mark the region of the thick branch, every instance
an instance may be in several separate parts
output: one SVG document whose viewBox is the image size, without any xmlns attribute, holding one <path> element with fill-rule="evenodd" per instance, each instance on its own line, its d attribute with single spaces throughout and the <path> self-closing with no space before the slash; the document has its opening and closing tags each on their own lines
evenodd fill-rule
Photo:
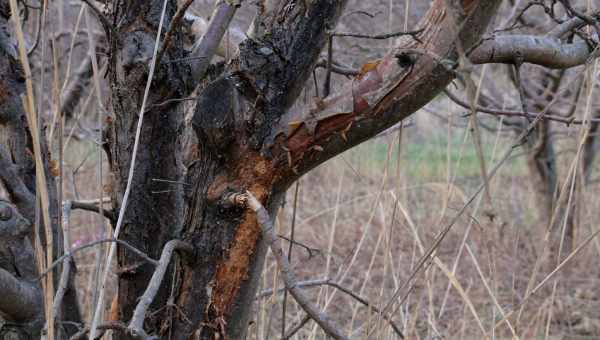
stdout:
<svg viewBox="0 0 600 340">
<path fill-rule="evenodd" d="M 246 37 L 245 33 L 237 26 L 229 26 L 229 27 L 225 35 L 225 39 L 221 39 L 221 41 L 215 54 L 221 57 L 232 56 L 238 55 L 239 51 L 238 46 Z M 189 13 L 186 13 L 184 17 L 186 21 L 190 23 L 190 33 L 192 41 L 200 41 L 207 30 L 209 26 L 209 22 L 203 18 Z"/>
<path fill-rule="evenodd" d="M 239 6 L 230 1 L 219 1 L 216 5 L 207 28 L 201 40 L 194 45 L 191 55 L 194 59 L 192 63 L 192 74 L 195 81 L 199 80 L 203 77 L 205 72 L 209 65 L 212 58 L 215 54 L 224 35 Z"/>
<path fill-rule="evenodd" d="M 0 179 L 4 184 L 13 203 L 18 207 L 20 211 L 24 213 L 28 219 L 33 220 L 35 207 L 35 197 L 29 190 L 19 175 L 16 167 L 13 163 L 9 152 L 4 145 L 0 145 Z"/>
<path fill-rule="evenodd" d="M 449 69 L 457 59 L 457 40 L 467 50 L 480 39 L 501 1 L 461 1 L 467 20 L 457 25 L 448 13 L 445 0 L 435 0 L 419 25 L 424 30 L 418 36 L 418 40 L 407 37 L 400 37 L 398 46 L 380 60 L 363 66 L 359 75 L 347 83 L 343 89 L 324 100 L 317 100 L 309 110 L 300 113 L 291 111 L 281 119 L 277 130 L 273 132 L 271 152 L 279 161 L 288 165 L 280 184 L 285 187 L 303 173 L 330 158 L 374 136 L 408 116 L 427 103 L 450 83 L 455 74 Z"/>
<path fill-rule="evenodd" d="M 95 203 L 90 203 L 79 201 L 71 201 L 71 208 L 73 209 L 77 209 L 94 212 L 99 213 L 101 209 L 100 210 L 99 204 Z M 114 224 L 116 221 L 116 215 L 112 209 L 104 209 L 106 208 L 102 209 L 102 215 L 108 219 Z"/>
<path fill-rule="evenodd" d="M 171 259 L 174 251 L 183 251 L 187 253 L 193 252 L 193 246 L 186 242 L 178 240 L 170 240 L 165 246 L 158 264 L 150 281 L 135 310 L 132 318 L 128 327 L 133 334 L 145 334 L 143 326 L 147 310 L 158 292 Z"/>
<path fill-rule="evenodd" d="M 10 273 L 0 267 L 0 310 L 3 314 L 7 315 L 16 321 L 28 321 L 39 317 L 42 312 L 42 298 L 41 293 L 36 287 L 21 281 L 16 278 Z"/>
<path fill-rule="evenodd" d="M 348 339 L 342 333 L 329 319 L 325 313 L 321 313 L 318 307 L 313 304 L 298 285 L 298 281 L 286 256 L 278 238 L 272 221 L 266 210 L 258 200 L 249 192 L 247 192 L 247 202 L 249 207 L 256 213 L 257 219 L 267 243 L 276 259 L 284 283 L 287 289 L 297 302 L 305 311 L 327 334 L 335 339 Z"/>
<path fill-rule="evenodd" d="M 470 61 L 475 64 L 494 63 L 507 63 L 512 64 L 520 60 L 524 62 L 536 64 L 550 68 L 568 68 L 584 64 L 590 57 L 593 51 L 590 47 L 587 42 L 579 40 L 572 43 L 563 43 L 559 39 L 547 36 L 543 37 L 527 35 L 510 35 L 506 36 L 500 36 L 485 40 L 469 56 Z"/>
</svg>

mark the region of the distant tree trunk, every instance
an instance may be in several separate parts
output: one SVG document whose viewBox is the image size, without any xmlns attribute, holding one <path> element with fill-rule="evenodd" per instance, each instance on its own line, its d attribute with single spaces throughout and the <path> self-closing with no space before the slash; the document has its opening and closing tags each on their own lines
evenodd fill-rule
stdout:
<svg viewBox="0 0 600 340">
<path fill-rule="evenodd" d="M 563 256 L 569 254 L 573 248 L 575 234 L 576 212 L 576 195 L 569 201 L 570 184 L 565 186 L 565 192 L 562 200 L 558 200 L 561 194 L 560 190 L 562 185 L 558 180 L 558 170 L 556 156 L 554 148 L 554 143 L 551 137 L 551 123 L 547 119 L 540 122 L 536 128 L 529 137 L 526 144 L 527 156 L 527 163 L 531 179 L 531 185 L 533 189 L 538 210 L 539 222 L 553 230 L 553 249 L 557 250 L 561 238 L 563 225 L 565 229 L 562 252 Z M 530 104 L 536 113 L 547 109 L 547 114 L 556 115 L 557 111 L 552 107 L 548 109 L 546 108 L 557 94 L 562 80 L 566 78 L 564 70 L 552 71 L 536 68 L 528 78 L 528 85 L 524 90 L 526 105 Z M 578 187 L 574 187 L 575 193 Z M 557 253 L 553 250 L 552 255 Z"/>
</svg>

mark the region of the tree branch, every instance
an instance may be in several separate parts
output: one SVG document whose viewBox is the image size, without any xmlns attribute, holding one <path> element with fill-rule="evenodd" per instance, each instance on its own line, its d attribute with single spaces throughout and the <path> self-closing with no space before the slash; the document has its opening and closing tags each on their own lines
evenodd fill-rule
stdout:
<svg viewBox="0 0 600 340">
<path fill-rule="evenodd" d="M 194 58 L 191 64 L 192 70 L 192 75 L 195 82 L 198 82 L 204 75 L 209 65 L 212 58 L 215 54 L 222 39 L 240 4 L 230 1 L 217 1 L 216 5 L 205 33 L 199 41 L 194 46 L 191 53 L 191 58 Z"/>
<path fill-rule="evenodd" d="M 526 35 L 506 35 L 484 40 L 478 47 L 469 54 L 469 58 L 473 64 L 496 63 L 503 63 L 514 64 L 519 57 L 523 62 L 541 65 L 550 68 L 567 68 L 582 65 L 592 56 L 593 50 L 587 42 L 579 40 L 572 43 L 564 43 L 555 37 L 545 36 L 545 37 Z"/>
<path fill-rule="evenodd" d="M 28 283 L 19 280 L 6 270 L 0 268 L 0 311 L 17 321 L 29 321 L 39 317 L 42 312 L 42 301 L 41 291 L 36 287 Z"/>
<path fill-rule="evenodd" d="M 152 277 L 134 312 L 128 328 L 133 334 L 145 335 L 145 331 L 143 329 L 144 322 L 147 310 L 154 299 L 160 287 L 174 251 L 182 251 L 188 253 L 193 253 L 193 246 L 186 242 L 179 240 L 171 240 L 164 246 L 160 259 Z"/>
<path fill-rule="evenodd" d="M 366 299 L 360 296 L 351 290 L 343 286 L 328 277 L 327 279 L 321 279 L 306 281 L 298 282 L 296 286 L 300 288 L 311 287 L 316 287 L 326 285 L 330 286 L 339 290 L 345 294 L 351 297 L 363 305 L 371 309 L 376 313 L 381 314 L 381 312 L 378 308 L 374 306 Z M 386 315 L 381 316 L 388 322 L 395 332 L 401 339 L 405 338 L 399 327 Z M 274 290 L 272 289 L 267 289 L 260 293 L 257 297 L 265 297 L 273 294 Z M 285 288 L 277 289 L 277 293 L 285 292 Z"/>
<path fill-rule="evenodd" d="M 71 201 L 71 205 L 72 209 L 77 209 L 94 212 L 99 213 L 100 209 L 98 204 L 90 203 L 79 201 Z M 116 216 L 115 212 L 111 209 L 104 209 L 106 208 L 102 209 L 102 215 L 107 218 L 110 222 L 114 224 L 116 221 Z"/>
<path fill-rule="evenodd" d="M 347 338 L 329 319 L 325 313 L 320 312 L 319 308 L 313 304 L 298 285 L 298 281 L 285 254 L 277 236 L 271 219 L 266 210 L 258 200 L 249 192 L 246 193 L 248 207 L 252 209 L 256 214 L 257 220 L 262 229 L 263 237 L 265 237 L 267 243 L 276 259 L 284 283 L 286 288 L 308 315 L 330 336 L 338 340 Z"/>
<path fill-rule="evenodd" d="M 526 117 L 524 118 L 532 119 L 538 116 L 538 113 L 526 112 L 519 111 L 505 110 L 493 109 L 484 107 L 477 105 L 476 107 L 476 111 L 489 114 L 501 116 L 518 117 Z M 584 121 L 583 120 L 553 115 L 543 114 L 542 119 L 546 120 L 550 120 L 562 123 L 569 125 L 579 125 L 583 124 L 587 122 L 600 122 L 600 118 L 591 118 Z M 447 90 L 443 90 L 447 97 L 460 106 L 467 109 L 470 109 L 470 105 L 460 99 L 455 95 Z"/>
<path fill-rule="evenodd" d="M 245 33 L 238 27 L 234 26 L 229 26 L 227 33 L 226 39 L 221 39 L 221 41 L 215 54 L 222 57 L 238 55 L 239 51 L 238 46 L 246 37 Z M 209 25 L 208 21 L 201 17 L 186 12 L 184 19 L 191 24 L 189 36 L 192 41 L 200 41 L 207 30 Z"/>
<path fill-rule="evenodd" d="M 449 68 L 454 66 L 457 56 L 456 50 L 458 38 L 462 47 L 469 48 L 480 39 L 500 1 L 471 1 L 463 3 L 466 21 L 456 27 L 455 22 L 447 13 L 445 0 L 435 0 L 419 25 L 424 30 L 418 35 L 419 41 L 406 36 L 399 38 L 398 45 L 380 60 L 363 65 L 359 75 L 345 84 L 342 90 L 324 100 L 315 101 L 307 111 L 291 112 L 282 117 L 271 138 L 274 142 L 270 149 L 275 159 L 287 165 L 279 185 L 286 187 L 302 174 L 332 157 L 376 135 L 405 118 L 427 103 L 450 83 L 456 74 Z"/>
<path fill-rule="evenodd" d="M 131 251 L 145 261 L 155 266 L 158 266 L 159 262 L 151 258 L 143 252 L 136 248 L 132 246 L 128 243 L 122 240 L 116 239 L 103 239 L 101 240 L 94 241 L 75 248 L 72 250 L 64 254 L 52 263 L 50 267 L 46 271 L 39 276 L 42 277 L 61 263 L 66 259 L 72 257 L 76 253 L 80 251 L 100 244 L 113 242 L 118 244 L 122 246 Z"/>
<path fill-rule="evenodd" d="M 15 164 L 13 164 L 10 153 L 4 145 L 0 145 L 0 179 L 4 184 L 12 201 L 25 216 L 31 221 L 33 220 L 35 208 L 35 197 L 29 190 L 21 178 L 18 174 Z"/>
</svg>

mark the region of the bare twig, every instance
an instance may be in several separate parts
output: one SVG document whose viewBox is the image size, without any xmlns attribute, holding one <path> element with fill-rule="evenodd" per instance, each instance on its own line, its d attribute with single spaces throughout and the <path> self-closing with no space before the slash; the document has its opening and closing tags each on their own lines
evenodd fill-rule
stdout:
<svg viewBox="0 0 600 340">
<path fill-rule="evenodd" d="M 116 222 L 116 217 L 114 211 L 111 209 L 101 209 L 98 203 L 88 203 L 81 201 L 71 201 L 71 208 L 73 209 L 77 209 L 94 212 L 98 213 L 102 210 L 102 215 L 108 219 L 112 223 Z"/>
<path fill-rule="evenodd" d="M 538 114 L 530 112 L 526 112 L 524 113 L 520 111 L 503 110 L 486 108 L 486 107 L 477 106 L 477 111 L 483 113 L 502 116 L 522 117 L 531 118 L 535 118 Z M 553 115 L 543 114 L 542 119 L 550 120 L 566 124 L 567 125 L 580 125 L 589 122 L 600 122 L 600 118 L 592 118 L 584 120 L 576 119 Z M 444 90 L 444 92 L 448 97 L 450 99 L 457 104 L 467 109 L 471 108 L 468 104 L 460 99 L 455 95 L 448 90 Z"/>
<path fill-rule="evenodd" d="M 62 303 L 63 299 L 68 287 L 71 268 L 73 261 L 73 257 L 69 255 L 63 263 L 63 266 L 59 284 L 56 291 L 55 296 L 52 307 L 53 311 L 53 315 L 59 315 L 60 308 Z M 67 230 L 69 226 L 71 210 L 71 204 L 69 200 L 63 205 L 62 212 L 62 222 L 64 241 L 64 248 L 66 253 L 68 253 L 70 248 L 68 234 Z"/>
<path fill-rule="evenodd" d="M 344 32 L 336 32 L 332 34 L 332 36 L 339 37 L 350 37 L 363 39 L 367 39 L 382 40 L 397 37 L 409 35 L 414 39 L 417 40 L 417 35 L 424 31 L 422 28 L 417 30 L 407 31 L 402 31 L 383 34 L 372 35 L 356 33 Z"/>
<path fill-rule="evenodd" d="M 306 312 L 324 331 L 328 335 L 337 340 L 342 339 L 348 338 L 331 322 L 326 314 L 319 311 L 318 307 L 315 306 L 304 293 L 301 288 L 297 286 L 298 282 L 287 258 L 284 254 L 283 249 L 275 232 L 274 226 L 267 211 L 257 199 L 250 192 L 246 192 L 248 206 L 256 213 L 258 222 L 262 229 L 263 235 L 272 252 L 276 259 L 284 283 L 286 288 L 299 304 Z"/>
<path fill-rule="evenodd" d="M 89 0 L 80 0 L 83 2 L 89 6 L 89 7 L 94 13 L 98 18 L 102 25 L 104 29 L 106 34 L 110 37 L 112 35 L 113 27 L 111 23 L 101 10 L 97 7 Z"/>
<path fill-rule="evenodd" d="M 329 67 L 328 65 L 328 60 L 326 59 L 322 59 L 314 66 L 317 68 L 326 68 L 330 67 L 331 72 L 346 76 L 355 76 L 359 74 L 360 74 L 360 70 L 337 64 L 334 60 Z"/>
<path fill-rule="evenodd" d="M 159 64 L 164 54 L 169 47 L 172 39 L 173 34 L 179 25 L 187 10 L 194 0 L 186 0 L 179 8 L 171 20 L 171 22 L 165 34 L 161 48 L 157 56 L 157 63 Z"/>
<path fill-rule="evenodd" d="M 309 322 L 312 318 L 307 313 L 301 321 L 296 324 L 288 331 L 285 334 L 282 338 L 282 340 L 286 340 L 289 339 L 299 331 L 305 324 Z"/>
<path fill-rule="evenodd" d="M 323 286 L 324 285 L 330 286 L 339 290 L 345 294 L 351 297 L 363 305 L 371 309 L 376 313 L 381 313 L 379 309 L 369 302 L 366 298 L 362 297 L 351 290 L 341 285 L 337 282 L 329 277 L 325 279 L 319 279 L 306 281 L 302 281 L 297 283 L 297 287 L 303 288 Z M 403 339 L 405 338 L 399 327 L 387 316 L 383 315 L 384 319 L 389 322 L 390 325 L 399 337 Z M 273 295 L 274 290 L 273 289 L 266 289 L 257 296 L 261 298 Z M 277 293 L 285 293 L 286 289 L 285 288 L 277 289 Z"/>
<path fill-rule="evenodd" d="M 128 331 L 126 325 L 120 322 L 113 322 L 109 323 L 103 324 L 95 326 L 97 329 L 102 331 L 111 330 L 115 330 L 123 333 L 127 333 Z M 86 334 L 87 335 L 90 331 L 90 327 L 86 327 L 81 330 L 70 338 L 70 340 L 83 340 L 87 338 Z"/>
<path fill-rule="evenodd" d="M 140 334 L 144 334 L 143 325 L 147 310 L 154 299 L 160 287 L 174 251 L 183 251 L 187 253 L 193 252 L 193 246 L 186 242 L 179 240 L 171 240 L 164 246 L 159 262 L 145 291 L 136 307 L 129 325 L 128 328 L 134 335 Z"/>
<path fill-rule="evenodd" d="M 80 251 L 100 244 L 109 243 L 115 243 L 120 245 L 131 251 L 137 255 L 145 261 L 154 265 L 154 266 L 158 266 L 159 262 L 151 258 L 146 254 L 128 243 L 122 240 L 114 239 L 103 239 L 101 240 L 97 240 L 83 245 L 75 248 L 68 252 L 64 254 L 52 263 L 50 267 L 43 273 L 39 276 L 41 277 L 45 276 L 48 272 L 57 266 L 66 259 L 72 257 L 76 253 Z"/>
</svg>

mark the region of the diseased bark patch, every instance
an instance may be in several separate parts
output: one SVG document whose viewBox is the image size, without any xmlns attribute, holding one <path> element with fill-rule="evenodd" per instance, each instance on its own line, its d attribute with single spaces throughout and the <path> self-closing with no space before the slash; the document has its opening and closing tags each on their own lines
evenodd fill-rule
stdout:
<svg viewBox="0 0 600 340">
<path fill-rule="evenodd" d="M 243 282 L 248 279 L 248 271 L 255 251 L 261 236 L 261 229 L 257 222 L 254 212 L 247 210 L 243 214 L 241 221 L 237 228 L 226 258 L 218 265 L 213 281 L 213 287 L 210 306 L 217 317 L 225 315 L 229 311 L 237 296 L 239 290 Z M 238 162 L 239 166 L 234 172 L 231 184 L 240 190 L 248 190 L 264 204 L 268 198 L 274 176 L 272 162 L 253 152 L 249 152 L 244 154 Z M 223 182 L 214 186 L 216 191 L 223 187 Z"/>
</svg>

